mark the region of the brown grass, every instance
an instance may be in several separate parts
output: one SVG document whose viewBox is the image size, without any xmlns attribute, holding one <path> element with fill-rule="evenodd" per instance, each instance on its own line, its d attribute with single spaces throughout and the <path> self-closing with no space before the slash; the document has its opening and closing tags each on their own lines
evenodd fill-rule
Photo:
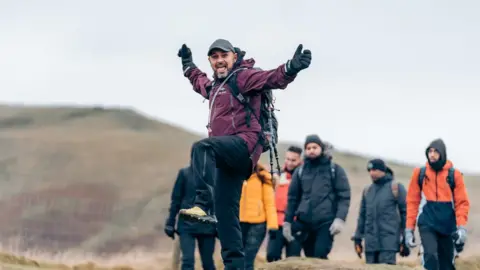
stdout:
<svg viewBox="0 0 480 270">
<path fill-rule="evenodd" d="M 0 243 L 10 248 L 0 257 L 0 261 L 21 265 L 26 264 L 35 265 L 34 261 L 42 267 L 73 267 L 90 262 L 108 267 L 127 265 L 140 269 L 150 269 L 163 265 L 170 267 L 172 242 L 163 235 L 163 222 L 169 206 L 170 191 L 178 169 L 187 164 L 191 143 L 201 138 L 180 128 L 147 118 L 132 110 L 121 108 L 106 109 L 100 108 L 0 106 L 0 211 L 2 215 L 0 226 Z M 352 188 L 352 202 L 345 231 L 336 239 L 332 255 L 333 261 L 356 261 L 349 238 L 355 227 L 360 192 L 369 181 L 365 168 L 367 157 L 341 152 L 334 152 L 335 161 L 346 169 Z M 479 200 L 475 198 L 480 186 L 477 176 L 468 176 L 466 180 L 472 202 L 470 225 L 480 222 Z M 265 266 L 265 269 L 285 269 L 295 264 L 318 265 L 331 263 L 308 260 L 288 260 Z M 398 180 L 406 185 L 413 169 L 408 164 L 391 163 Z M 480 236 L 473 226 L 469 225 L 469 243 L 466 248 L 468 255 L 475 255 L 473 244 Z M 279 145 L 280 160 L 283 160 L 283 153 L 289 143 Z M 262 156 L 262 162 L 268 165 L 268 153 Z M 12 239 L 20 239 L 14 245 L 8 243 Z M 91 263 L 80 269 L 93 269 Z M 472 267 L 474 259 L 464 262 Z M 23 259 L 9 254 L 24 255 Z M 266 253 L 262 248 L 259 258 Z"/>
</svg>

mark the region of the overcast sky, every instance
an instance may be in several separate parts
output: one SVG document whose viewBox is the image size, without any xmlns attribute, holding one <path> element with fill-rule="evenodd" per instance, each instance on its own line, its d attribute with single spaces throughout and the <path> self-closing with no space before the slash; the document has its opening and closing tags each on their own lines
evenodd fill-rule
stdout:
<svg viewBox="0 0 480 270">
<path fill-rule="evenodd" d="M 208 47 L 215 38 L 225 38 L 247 51 L 247 56 L 254 57 L 258 66 L 264 69 L 275 68 L 290 58 L 299 43 L 312 50 L 313 58 L 310 68 L 300 73 L 296 80 L 284 91 L 277 93 L 280 140 L 303 141 L 307 133 L 316 133 L 339 148 L 411 162 L 425 162 L 424 149 L 433 138 L 442 137 L 446 142 L 449 156 L 457 167 L 465 171 L 480 171 L 478 164 L 480 100 L 480 0 L 411 0 L 289 1 L 285 0 L 207 1 L 154 1 L 84 0 L 80 1 L 48 0 L 39 1 L 1 0 L 0 5 L 0 101 L 32 104 L 99 104 L 129 106 L 153 117 L 166 120 L 204 134 L 208 111 L 207 103 L 193 91 L 187 79 L 183 77 L 177 51 L 184 42 L 191 47 L 195 63 L 208 74 L 212 74 L 206 55 Z"/>
</svg>

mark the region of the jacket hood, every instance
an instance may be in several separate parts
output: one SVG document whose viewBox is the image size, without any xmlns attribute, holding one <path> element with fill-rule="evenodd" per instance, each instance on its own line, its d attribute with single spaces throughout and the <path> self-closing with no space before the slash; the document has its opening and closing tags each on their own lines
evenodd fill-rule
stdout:
<svg viewBox="0 0 480 270">
<path fill-rule="evenodd" d="M 430 166 L 432 168 L 435 170 L 440 170 L 445 166 L 448 159 L 447 156 L 446 146 L 443 140 L 441 139 L 434 139 L 425 150 L 425 154 L 427 158 L 427 162 Z M 428 151 L 431 147 L 437 150 L 440 154 L 440 158 L 437 162 L 431 163 L 428 159 Z"/>
<path fill-rule="evenodd" d="M 272 179 L 272 177 L 270 173 L 267 169 L 267 167 L 260 163 L 257 163 L 256 170 L 252 176 L 260 178 L 264 183 L 272 185 L 273 184 Z"/>
</svg>

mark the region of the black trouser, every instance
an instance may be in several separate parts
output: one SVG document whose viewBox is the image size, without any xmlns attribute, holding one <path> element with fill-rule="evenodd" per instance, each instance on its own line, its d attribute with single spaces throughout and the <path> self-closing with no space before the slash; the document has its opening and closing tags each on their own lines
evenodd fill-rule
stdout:
<svg viewBox="0 0 480 270">
<path fill-rule="evenodd" d="M 215 236 L 205 235 L 196 235 L 188 233 L 182 233 L 180 236 L 180 246 L 182 254 L 182 263 L 181 270 L 191 270 L 195 269 L 195 239 L 198 243 L 198 246 L 203 268 L 205 270 L 216 270 L 213 256 L 215 247 Z"/>
<path fill-rule="evenodd" d="M 260 223 L 256 224 L 250 223 L 245 223 L 241 222 L 242 233 L 242 237 L 244 246 L 245 254 L 245 270 L 254 270 L 254 264 L 256 256 L 264 239 L 266 235 L 266 223 Z"/>
<path fill-rule="evenodd" d="M 333 245 L 334 237 L 330 233 L 329 229 L 332 223 L 333 222 L 327 222 L 314 229 L 307 230 L 307 235 L 306 239 L 302 244 L 304 252 L 306 257 L 313 257 L 323 259 L 328 259 L 328 255 L 332 249 Z"/>
<path fill-rule="evenodd" d="M 278 230 L 273 233 L 273 239 L 271 236 L 268 240 L 267 249 L 267 262 L 271 262 L 283 259 L 282 258 L 282 251 L 285 246 L 286 253 L 286 257 L 290 257 L 294 256 L 296 257 L 300 257 L 302 248 L 301 244 L 296 240 L 291 241 L 293 242 L 288 242 L 283 235 L 283 228 L 281 225 Z M 269 235 L 272 236 L 272 234 Z"/>
<path fill-rule="evenodd" d="M 194 175 L 196 182 L 196 195 L 195 204 L 208 213 L 213 206 L 218 221 L 217 226 L 218 236 L 221 243 L 222 250 L 221 252 L 224 264 L 226 269 L 244 269 L 244 256 L 242 238 L 239 217 L 239 205 L 242 189 L 243 181 L 249 177 L 252 172 L 252 163 L 246 142 L 241 138 L 237 136 L 221 136 L 207 138 L 196 142 L 192 147 L 191 161 Z"/>
<path fill-rule="evenodd" d="M 453 239 L 450 235 L 442 235 L 431 229 L 426 227 L 420 227 L 419 232 L 423 248 L 423 267 L 428 270 L 455 270 L 454 262 L 454 258 L 455 254 Z"/>
<path fill-rule="evenodd" d="M 396 252 L 394 251 L 378 251 L 376 252 L 366 252 L 365 254 L 366 260 L 366 264 L 385 264 L 396 265 Z"/>
</svg>

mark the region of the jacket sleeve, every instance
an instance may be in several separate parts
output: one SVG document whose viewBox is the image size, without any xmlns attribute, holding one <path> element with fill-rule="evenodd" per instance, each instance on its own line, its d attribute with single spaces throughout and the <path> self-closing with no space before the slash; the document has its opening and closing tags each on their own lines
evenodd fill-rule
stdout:
<svg viewBox="0 0 480 270">
<path fill-rule="evenodd" d="M 270 184 L 263 184 L 262 187 L 263 195 L 263 202 L 265 210 L 266 215 L 267 227 L 268 229 L 277 230 L 278 228 L 278 222 L 276 209 L 275 202 L 274 187 Z"/>
<path fill-rule="evenodd" d="M 276 89 L 284 89 L 295 79 L 296 75 L 290 76 L 286 74 L 286 66 L 287 65 L 283 64 L 275 69 L 265 71 L 256 69 L 248 69 L 243 71 L 238 74 L 237 79 L 238 84 L 239 88 L 242 93 L 246 93 L 252 91 L 256 91 Z"/>
<path fill-rule="evenodd" d="M 419 206 L 421 201 L 421 190 L 418 183 L 418 179 L 420 171 L 420 168 L 415 168 L 412 175 L 409 185 L 406 197 L 407 212 L 406 215 L 406 229 L 414 230 L 416 225 L 416 221 L 419 210 Z"/>
<path fill-rule="evenodd" d="M 461 172 L 455 169 L 455 181 L 454 198 L 455 210 L 456 220 L 457 226 L 466 226 L 468 221 L 468 216 L 470 208 L 470 203 L 466 189 L 463 176 Z"/>
<path fill-rule="evenodd" d="M 212 81 L 207 77 L 206 73 L 202 72 L 199 68 L 195 67 L 193 68 L 187 68 L 184 73 L 184 75 L 188 78 L 190 82 L 193 87 L 193 90 L 199 94 L 203 97 L 207 99 L 209 98 L 208 95 L 209 92 L 212 87 Z"/>
<path fill-rule="evenodd" d="M 407 206 L 406 199 L 407 193 L 405 188 L 403 184 L 399 183 L 398 184 L 398 198 L 397 200 L 398 208 L 400 215 L 401 222 L 400 226 L 402 234 L 405 229 L 406 225 Z"/>
<path fill-rule="evenodd" d="M 362 239 L 364 238 L 365 222 L 366 207 L 365 194 L 366 187 L 362 193 L 361 200 L 361 201 L 359 209 L 359 214 L 357 220 L 357 225 L 356 230 L 354 236 L 355 239 Z"/>
<path fill-rule="evenodd" d="M 301 185 L 301 181 L 298 175 L 298 168 L 294 173 L 292 177 L 291 183 L 290 183 L 288 191 L 287 208 L 285 214 L 285 222 L 292 223 L 299 203 L 301 199 L 303 191 Z"/>
<path fill-rule="evenodd" d="M 171 195 L 171 199 L 169 211 L 169 216 L 166 222 L 168 226 L 175 226 L 176 217 L 180 209 L 182 200 L 184 195 L 183 192 L 183 187 L 185 179 L 184 175 L 183 170 L 179 170 Z"/>
<path fill-rule="evenodd" d="M 348 178 L 346 172 L 341 166 L 335 165 L 336 169 L 336 178 L 334 182 L 334 186 L 336 194 L 337 205 L 337 209 L 336 218 L 343 219 L 341 220 L 346 221 L 347 216 L 349 209 L 351 197 L 351 191 Z"/>
</svg>

